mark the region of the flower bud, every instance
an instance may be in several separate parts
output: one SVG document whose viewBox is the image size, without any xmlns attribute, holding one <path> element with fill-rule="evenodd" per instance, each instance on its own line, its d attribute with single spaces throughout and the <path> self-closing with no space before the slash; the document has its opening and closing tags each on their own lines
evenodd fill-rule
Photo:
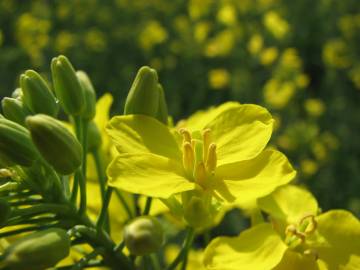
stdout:
<svg viewBox="0 0 360 270">
<path fill-rule="evenodd" d="M 85 72 L 81 71 L 77 71 L 76 74 L 82 88 L 84 95 L 85 103 L 84 108 L 81 114 L 82 118 L 90 120 L 94 118 L 96 111 L 96 94 L 93 86 L 89 78 Z"/>
<path fill-rule="evenodd" d="M 30 135 L 28 130 L 22 126 L 12 121 L 8 120 L 4 118 L 0 118 L 0 156 L 2 163 L 7 165 L 16 164 L 24 166 L 30 166 L 35 159 L 37 159 L 38 155 L 36 149 L 31 140 Z"/>
<path fill-rule="evenodd" d="M 99 148 L 102 142 L 102 140 L 100 132 L 96 124 L 93 121 L 89 122 L 89 123 L 87 131 L 88 133 L 87 139 L 88 137 L 88 144 L 87 142 L 88 147 L 88 151 L 90 152 Z"/>
<path fill-rule="evenodd" d="M 157 88 L 157 84 L 158 78 L 156 71 L 149 67 L 145 66 L 140 68 L 131 87 L 128 95 L 126 101 L 125 105 L 124 114 L 141 114 L 149 116 L 156 117 L 157 116 L 159 100 L 159 92 Z"/>
<path fill-rule="evenodd" d="M 70 249 L 70 239 L 65 230 L 57 228 L 53 228 L 33 233 L 21 238 L 14 242 L 5 250 L 0 267 L 2 269 L 21 270 L 27 269 L 28 270 L 44 270 L 57 264 L 61 260 L 69 255 Z"/>
<path fill-rule="evenodd" d="M 80 83 L 76 75 L 74 68 L 66 57 L 61 55 L 61 56 L 54 58 L 51 63 L 51 68 L 54 86 L 55 93 L 66 113 L 70 115 L 79 115 L 82 111 L 84 107 L 84 94 L 81 87 Z"/>
<path fill-rule="evenodd" d="M 23 96 L 23 93 L 21 88 L 17 88 L 12 92 L 11 97 L 17 99 L 22 100 Z"/>
<path fill-rule="evenodd" d="M 39 114 L 39 113 L 46 114 L 52 116 L 56 116 L 58 112 L 58 105 L 55 98 L 44 79 L 36 72 L 32 70 L 28 70 L 20 76 L 20 85 L 22 90 L 23 96 L 23 101 L 28 108 L 34 113 Z"/>
<path fill-rule="evenodd" d="M 5 97 L 1 102 L 3 112 L 6 118 L 17 123 L 21 125 L 24 125 L 26 117 L 32 113 L 24 106 L 24 105 L 22 101 L 18 99 Z"/>
<path fill-rule="evenodd" d="M 163 87 L 162 88 L 161 84 L 157 84 L 157 88 L 159 93 L 159 100 L 158 109 L 156 117 L 157 119 L 166 125 L 168 125 L 168 110 L 164 92 Z"/>
<path fill-rule="evenodd" d="M 32 139 L 44 159 L 51 165 L 52 165 L 57 172 L 64 175 L 70 174 L 76 170 L 81 165 L 82 151 L 82 147 L 75 137 L 63 126 L 61 122 L 49 116 L 41 114 L 33 116 L 26 117 L 26 123 L 30 131 Z"/>
<path fill-rule="evenodd" d="M 142 216 L 132 220 L 129 224 L 125 226 L 124 231 L 124 238 L 125 244 L 131 254 L 138 255 L 145 255 L 157 251 L 162 245 L 164 241 L 164 236 L 163 229 L 159 221 L 155 218 L 151 216 Z"/>
<path fill-rule="evenodd" d="M 9 217 L 11 212 L 11 208 L 9 202 L 4 199 L 0 198 L 0 228 L 6 223 Z"/>
</svg>

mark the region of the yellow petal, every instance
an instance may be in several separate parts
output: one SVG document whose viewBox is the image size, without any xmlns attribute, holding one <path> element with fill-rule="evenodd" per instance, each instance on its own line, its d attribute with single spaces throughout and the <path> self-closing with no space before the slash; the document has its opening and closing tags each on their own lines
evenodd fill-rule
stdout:
<svg viewBox="0 0 360 270">
<path fill-rule="evenodd" d="M 136 154 L 122 154 L 118 156 L 112 161 L 107 170 L 107 174 L 109 178 L 109 185 L 132 193 L 142 194 L 147 196 L 154 197 L 167 198 L 174 194 L 185 191 L 195 189 L 195 184 L 187 180 L 184 176 L 184 172 L 182 166 L 178 162 L 165 157 L 148 153 Z"/>
<path fill-rule="evenodd" d="M 270 270 L 280 262 L 287 247 L 276 233 L 272 229 L 270 224 L 261 224 L 242 232 L 238 237 L 219 237 L 212 241 L 206 248 L 204 256 L 204 263 L 207 269 L 216 270 L 239 270 L 243 269 L 250 270 Z"/>
<path fill-rule="evenodd" d="M 113 102 L 113 98 L 111 94 L 107 93 L 98 99 L 98 100 L 96 104 L 96 114 L 94 118 L 94 121 L 97 126 L 98 127 L 101 134 L 102 140 L 102 149 L 104 153 L 108 152 L 111 146 L 111 142 L 109 138 L 109 137 L 105 131 L 106 124 L 109 122 L 110 109 Z"/>
<path fill-rule="evenodd" d="M 354 215 L 347 211 L 343 210 L 332 210 L 318 216 L 317 220 L 318 224 L 318 228 L 317 230 L 323 239 L 323 241 L 312 245 L 318 251 L 320 259 L 325 262 L 330 270 L 335 269 L 339 269 L 340 265 L 345 268 L 347 264 L 351 265 L 358 259 L 354 258 L 351 259 L 351 255 L 360 256 L 360 222 Z"/>
<path fill-rule="evenodd" d="M 203 111 L 198 111 L 191 116 L 187 119 L 179 121 L 177 124 L 177 129 L 183 128 L 187 128 L 192 131 L 199 130 L 203 130 L 207 124 L 211 122 L 217 117 L 224 112 L 232 108 L 236 108 L 240 106 L 240 103 L 236 102 L 227 102 L 217 107 L 213 107 L 207 110 Z"/>
<path fill-rule="evenodd" d="M 217 150 L 218 166 L 239 161 L 249 160 L 257 156 L 266 146 L 271 136 L 274 121 L 269 112 L 264 108 L 260 106 L 250 104 L 246 104 L 235 107 L 233 106 L 223 112 L 205 126 L 211 130 L 211 137 L 217 146 Z"/>
<path fill-rule="evenodd" d="M 168 127 L 163 124 L 154 118 L 142 115 L 127 115 L 123 116 L 117 116 L 112 118 L 107 126 L 107 130 L 117 149 L 121 153 L 152 153 L 177 160 L 181 160 L 181 153 L 175 140 Z"/>
<path fill-rule="evenodd" d="M 217 186 L 215 187 L 222 197 L 228 200 L 231 199 L 231 195 L 240 204 L 246 205 L 260 197 L 266 196 L 280 186 L 288 183 L 295 177 L 296 173 L 287 159 L 282 153 L 275 150 L 265 150 L 257 157 L 251 160 L 228 164 L 218 167 L 216 171 L 216 178 L 224 180 L 218 182 Z"/>
<path fill-rule="evenodd" d="M 292 250 L 287 250 L 284 256 L 279 265 L 272 269 L 275 270 L 319 270 L 319 268 L 317 262 L 312 258 L 307 257 L 299 253 L 291 251 Z"/>
<path fill-rule="evenodd" d="M 318 205 L 316 200 L 310 192 L 300 187 L 293 185 L 286 185 L 279 188 L 271 194 L 266 197 L 258 199 L 258 206 L 264 211 L 271 215 L 272 218 L 278 219 L 282 221 L 287 224 L 294 224 L 298 223 L 300 219 L 307 215 L 316 215 L 318 211 Z"/>
</svg>

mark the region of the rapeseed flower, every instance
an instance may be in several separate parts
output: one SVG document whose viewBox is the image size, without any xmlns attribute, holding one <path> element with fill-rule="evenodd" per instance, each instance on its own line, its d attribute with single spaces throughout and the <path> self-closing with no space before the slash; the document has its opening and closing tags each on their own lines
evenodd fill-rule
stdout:
<svg viewBox="0 0 360 270">
<path fill-rule="evenodd" d="M 322 214 L 318 215 L 319 209 L 316 199 L 307 190 L 290 185 L 278 189 L 270 195 L 257 201 L 260 209 L 269 214 L 270 223 L 262 223 L 246 230 L 236 237 L 219 237 L 212 241 L 205 250 L 204 262 L 207 269 L 235 270 L 244 269 L 261 270 L 266 269 L 281 270 L 290 269 L 295 270 L 352 269 L 360 261 L 360 221 L 348 211 L 342 210 L 331 210 Z"/>
<path fill-rule="evenodd" d="M 235 102 L 229 102 L 205 112 L 200 112 L 186 120 L 179 123 L 176 128 L 170 128 L 153 118 L 142 115 L 133 115 L 117 116 L 111 119 L 107 127 L 108 132 L 120 154 L 112 161 L 108 168 L 109 185 L 130 192 L 158 198 L 176 200 L 175 195 L 181 193 L 184 206 L 184 214 L 187 221 L 199 218 L 200 223 L 205 223 L 206 219 L 211 220 L 210 216 L 216 205 L 228 202 L 246 203 L 271 193 L 276 187 L 286 184 L 294 178 L 295 172 L 285 156 L 281 153 L 272 149 L 264 150 L 270 138 L 273 127 L 273 119 L 267 110 L 257 105 L 247 104 L 243 105 Z M 193 226 L 201 225 L 194 221 Z"/>
</svg>

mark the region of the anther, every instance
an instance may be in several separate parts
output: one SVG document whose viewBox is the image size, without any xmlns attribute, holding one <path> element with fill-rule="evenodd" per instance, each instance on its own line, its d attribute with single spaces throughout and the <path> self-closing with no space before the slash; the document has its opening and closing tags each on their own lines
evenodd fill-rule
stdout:
<svg viewBox="0 0 360 270">
<path fill-rule="evenodd" d="M 194 152 L 192 147 L 190 143 L 189 142 L 185 142 L 183 145 L 183 164 L 186 171 L 187 172 L 191 174 L 194 168 Z"/>
<path fill-rule="evenodd" d="M 312 233 L 316 230 L 317 226 L 317 221 L 316 223 L 315 216 L 313 215 L 307 215 L 302 218 L 299 223 L 300 229 L 300 231 L 308 235 Z"/>
<path fill-rule="evenodd" d="M 216 168 L 217 164 L 216 144 L 212 143 L 211 143 L 208 148 L 208 152 L 206 160 L 206 167 L 209 172 L 214 172 Z"/>
<path fill-rule="evenodd" d="M 203 159 L 206 160 L 208 153 L 208 149 L 211 142 L 211 131 L 210 129 L 206 129 L 202 131 L 202 135 L 204 146 L 204 155 Z"/>
<path fill-rule="evenodd" d="M 206 180 L 207 178 L 205 166 L 203 162 L 200 162 L 200 163 L 196 165 L 196 167 L 194 171 L 194 177 L 197 183 L 201 186 L 205 188 L 206 186 Z"/>
<path fill-rule="evenodd" d="M 187 142 L 191 143 L 191 135 L 189 131 L 190 130 L 184 129 L 186 128 L 181 128 L 179 131 L 179 132 L 183 137 L 184 140 L 183 141 L 184 143 Z"/>
</svg>

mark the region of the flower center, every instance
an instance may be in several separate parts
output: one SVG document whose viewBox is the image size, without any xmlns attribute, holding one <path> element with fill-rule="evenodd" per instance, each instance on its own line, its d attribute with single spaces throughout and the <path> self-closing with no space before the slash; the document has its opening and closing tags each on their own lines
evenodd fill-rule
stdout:
<svg viewBox="0 0 360 270">
<path fill-rule="evenodd" d="M 205 189 L 208 188 L 210 183 L 209 180 L 214 174 L 216 167 L 217 162 L 216 149 L 216 144 L 211 142 L 211 133 L 210 129 L 206 129 L 201 132 L 197 131 L 190 133 L 190 131 L 182 127 L 179 131 L 183 138 L 183 165 L 186 173 L 189 178 L 194 181 Z"/>
<path fill-rule="evenodd" d="M 317 223 L 314 215 L 307 215 L 300 219 L 299 224 L 291 224 L 286 227 L 285 234 L 286 235 L 285 239 L 285 243 L 292 249 L 296 249 L 301 246 L 306 248 L 306 242 L 307 238 L 315 232 L 317 228 Z M 319 258 L 318 257 L 316 250 L 312 249 L 305 249 L 300 248 L 303 254 L 307 256 L 311 256 L 315 259 Z"/>
</svg>

